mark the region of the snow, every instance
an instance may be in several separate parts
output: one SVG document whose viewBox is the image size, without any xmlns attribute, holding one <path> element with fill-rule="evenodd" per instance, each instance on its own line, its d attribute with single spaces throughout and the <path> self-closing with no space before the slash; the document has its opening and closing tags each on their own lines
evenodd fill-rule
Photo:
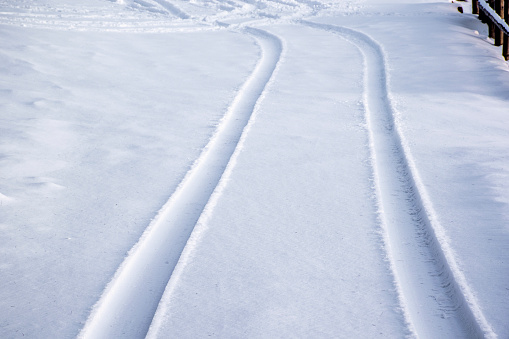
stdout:
<svg viewBox="0 0 509 339">
<path fill-rule="evenodd" d="M 135 336 L 143 335 L 143 329 L 148 326 L 165 286 L 194 227 L 210 196 L 218 184 L 238 143 L 244 128 L 250 120 L 256 102 L 275 69 L 281 50 L 281 45 L 278 39 L 265 33 L 261 34 L 256 30 L 251 30 L 251 34 L 262 36 L 260 42 L 265 52 L 254 72 L 239 91 L 221 122 L 216 132 L 168 202 L 164 206 L 129 254 L 105 292 L 102 300 L 82 332 L 83 337 L 115 337 L 121 335 L 116 330 L 127 331 Z M 125 305 L 137 305 L 129 317 L 123 317 Z"/>
<path fill-rule="evenodd" d="M 3 76 L 1 152 L 2 156 L 2 194 L 10 199 L 8 205 L 2 208 L 2 289 L 6 294 L 2 301 L 2 310 L 9 310 L 9 315 L 2 316 L 2 332 L 7 335 L 19 329 L 31 337 L 74 336 L 123 258 L 178 184 L 201 151 L 243 80 L 257 61 L 258 51 L 253 41 L 237 34 L 225 32 L 193 34 L 192 40 L 188 35 L 129 35 L 128 40 L 120 39 L 118 34 L 34 31 L 26 37 L 21 28 L 3 26 L 3 57 L 21 66 Z M 226 49 L 211 49 L 208 54 L 196 53 L 197 48 L 207 48 L 207 40 L 240 50 L 231 56 Z"/>
<path fill-rule="evenodd" d="M 148 337 L 193 337 L 202 335 L 242 337 L 286 337 L 290 336 L 331 337 L 340 330 L 344 334 L 363 333 L 368 337 L 401 335 L 402 319 L 388 266 L 385 262 L 377 227 L 370 180 L 369 152 L 361 101 L 362 74 L 335 62 L 340 55 L 360 68 L 362 61 L 356 48 L 338 37 L 329 38 L 329 34 L 304 27 L 283 26 L 270 31 L 285 40 L 287 52 L 274 80 L 261 105 L 226 185 L 212 210 L 200 221 L 179 265 L 185 266 L 173 277 Z M 353 227 L 347 234 L 340 229 Z M 350 143 L 356 147 L 339 147 Z M 295 35 L 301 38 L 294 42 Z"/>
<path fill-rule="evenodd" d="M 446 338 L 471 337 L 506 338 L 509 334 L 509 126 L 507 122 L 509 94 L 508 65 L 487 35 L 487 28 L 472 15 L 457 12 L 457 2 L 420 0 L 282 1 L 91 0 L 81 3 L 68 0 L 0 0 L 0 337 L 166 338 L 221 337 L 401 337 Z"/>
</svg>

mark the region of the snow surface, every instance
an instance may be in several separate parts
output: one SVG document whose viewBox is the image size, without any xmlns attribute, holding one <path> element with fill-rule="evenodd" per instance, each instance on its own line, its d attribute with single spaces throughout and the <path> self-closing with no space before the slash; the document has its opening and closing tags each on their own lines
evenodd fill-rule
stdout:
<svg viewBox="0 0 509 339">
<path fill-rule="evenodd" d="M 487 36 L 487 28 L 472 15 L 458 13 L 456 2 L 419 0 L 351 0 L 347 1 L 269 0 L 86 0 L 0 0 L 0 337 L 5 338 L 167 338 L 224 337 L 459 338 L 508 338 L 509 334 L 509 71 L 500 51 Z"/>
</svg>

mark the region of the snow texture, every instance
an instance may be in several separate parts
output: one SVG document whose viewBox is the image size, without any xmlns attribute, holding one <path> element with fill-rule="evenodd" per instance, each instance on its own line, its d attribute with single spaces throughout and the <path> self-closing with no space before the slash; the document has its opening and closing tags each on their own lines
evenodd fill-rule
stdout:
<svg viewBox="0 0 509 339">
<path fill-rule="evenodd" d="M 481 23 L 474 15 L 458 13 L 456 2 L 419 0 L 191 0 L 0 0 L 0 338 L 189 338 L 204 337 L 287 338 L 507 338 L 509 334 L 509 69 Z"/>
</svg>

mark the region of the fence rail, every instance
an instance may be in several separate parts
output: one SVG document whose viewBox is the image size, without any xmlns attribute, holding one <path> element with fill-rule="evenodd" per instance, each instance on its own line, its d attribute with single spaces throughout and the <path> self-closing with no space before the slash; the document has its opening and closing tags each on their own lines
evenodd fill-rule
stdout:
<svg viewBox="0 0 509 339">
<path fill-rule="evenodd" d="M 495 46 L 503 46 L 502 54 L 506 60 L 509 60 L 509 0 L 472 0 L 472 14 L 478 14 L 479 18 L 483 23 L 487 23 L 489 27 L 489 36 L 494 39 Z"/>
</svg>

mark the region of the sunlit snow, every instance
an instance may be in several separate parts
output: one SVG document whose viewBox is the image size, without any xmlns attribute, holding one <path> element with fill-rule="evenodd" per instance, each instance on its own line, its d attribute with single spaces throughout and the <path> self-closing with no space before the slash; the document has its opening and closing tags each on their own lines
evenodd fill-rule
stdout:
<svg viewBox="0 0 509 339">
<path fill-rule="evenodd" d="M 470 11 L 471 2 L 392 0 L 29 0 L 0 0 L 0 338 L 289 338 L 505 338 L 509 336 L 509 68 L 482 23 Z"/>
</svg>

